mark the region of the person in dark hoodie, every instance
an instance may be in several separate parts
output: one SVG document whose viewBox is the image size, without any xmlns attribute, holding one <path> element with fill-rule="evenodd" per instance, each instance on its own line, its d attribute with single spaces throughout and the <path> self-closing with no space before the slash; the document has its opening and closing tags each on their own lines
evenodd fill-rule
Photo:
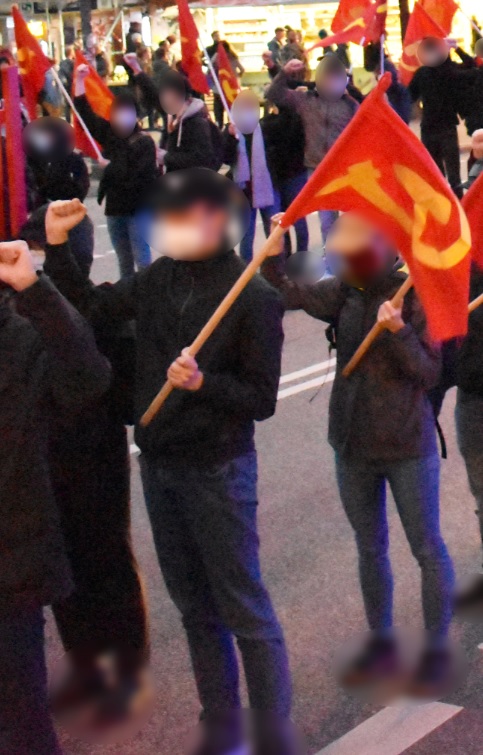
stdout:
<svg viewBox="0 0 483 755">
<path fill-rule="evenodd" d="M 106 165 L 99 187 L 99 204 L 106 198 L 105 211 L 110 238 L 118 258 L 121 279 L 129 277 L 138 269 L 146 268 L 152 260 L 149 245 L 146 241 L 149 231 L 149 216 L 145 211 L 146 200 L 157 174 L 156 148 L 153 139 L 140 131 L 137 121 L 136 102 L 130 94 L 119 94 L 112 104 L 109 122 L 94 113 L 85 95 L 85 79 L 89 74 L 89 66 L 81 65 L 77 70 L 74 85 L 75 105 L 94 138 L 101 145 Z"/>
<path fill-rule="evenodd" d="M 383 236 L 373 227 L 353 213 L 346 213 L 337 221 L 328 237 L 327 252 L 335 276 L 313 285 L 292 282 L 285 276 L 283 255 L 268 258 L 262 270 L 268 281 L 282 292 L 286 309 L 304 309 L 309 315 L 335 326 L 337 346 L 337 366 L 329 413 L 329 441 L 335 452 L 337 480 L 343 506 L 355 534 L 359 557 L 360 580 L 368 623 L 372 633 L 366 647 L 348 671 L 344 681 L 350 687 L 367 684 L 385 668 L 397 667 L 397 644 L 391 633 L 392 626 L 393 582 L 388 552 L 388 528 L 386 514 L 386 482 L 390 485 L 408 541 L 421 569 L 424 620 L 428 639 L 409 693 L 418 696 L 439 696 L 451 673 L 452 658 L 446 644 L 447 633 L 452 614 L 453 567 L 440 531 L 439 516 L 439 463 L 434 415 L 426 392 L 438 383 L 441 365 L 439 349 L 428 338 L 424 314 L 412 290 L 406 297 L 402 309 L 395 309 L 389 301 L 404 281 L 405 275 L 398 270 L 397 255 Z M 341 372 L 376 320 L 386 331 L 371 347 L 371 351 L 348 379 Z"/>
<path fill-rule="evenodd" d="M 165 255 L 129 281 L 95 287 L 82 279 L 64 243 L 46 247 L 49 273 L 76 306 L 89 308 L 92 317 L 106 324 L 135 319 L 137 326 L 137 371 L 135 391 L 136 442 L 140 448 L 143 485 L 159 562 L 169 593 L 182 614 L 203 713 L 203 743 L 197 753 L 212 753 L 216 741 L 222 754 L 241 742 L 238 666 L 232 637 L 236 639 L 243 659 L 251 707 L 266 714 L 259 723 L 257 755 L 285 754 L 269 724 L 275 719 L 287 723 L 292 699 L 285 640 L 260 573 L 257 521 L 257 466 L 253 424 L 274 414 L 278 387 L 283 336 L 281 324 L 283 310 L 279 296 L 260 276 L 251 281 L 200 353 L 199 363 L 182 348 L 191 343 L 245 267 L 231 247 L 237 240 L 230 230 L 246 212 L 246 202 L 232 181 L 204 168 L 167 173 L 160 181 L 152 247 Z M 157 417 L 146 427 L 138 422 L 168 376 L 175 389 Z"/>
<path fill-rule="evenodd" d="M 166 172 L 182 169 L 200 167 L 218 170 L 221 166 L 221 139 L 219 129 L 209 116 L 205 103 L 200 99 L 192 97 L 188 80 L 178 71 L 169 71 L 163 76 L 159 90 L 154 84 L 150 77 L 143 73 L 134 55 L 128 54 L 123 57 L 133 71 L 135 83 L 143 93 L 144 101 L 154 109 L 158 109 L 167 114 L 167 134 L 158 157 Z"/>
<path fill-rule="evenodd" d="M 111 374 L 107 360 L 98 353 L 91 331 L 83 319 L 61 296 L 46 276 L 37 277 L 27 244 L 22 241 L 0 243 L 0 321 L 1 399 L 0 424 L 2 441 L 0 453 L 0 752 L 10 755 L 60 755 L 61 750 L 49 715 L 44 647 L 43 607 L 66 598 L 72 589 L 71 574 L 64 546 L 60 520 L 51 484 L 49 464 L 49 434 L 59 414 L 76 415 L 108 389 Z M 58 217 L 53 206 L 46 217 L 50 230 L 67 232 L 85 214 L 82 207 L 69 217 Z"/>
</svg>

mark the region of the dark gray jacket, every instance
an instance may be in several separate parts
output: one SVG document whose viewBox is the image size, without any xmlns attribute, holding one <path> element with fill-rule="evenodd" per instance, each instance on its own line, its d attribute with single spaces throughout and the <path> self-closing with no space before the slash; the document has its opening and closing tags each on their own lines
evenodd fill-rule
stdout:
<svg viewBox="0 0 483 755">
<path fill-rule="evenodd" d="M 109 364 L 98 352 L 91 332 L 84 320 L 60 295 L 44 275 L 37 283 L 15 296 L 16 313 L 4 302 L 0 307 L 0 607 L 0 616 L 19 610 L 35 609 L 65 597 L 72 587 L 69 567 L 65 553 L 58 515 L 50 484 L 48 460 L 49 431 L 58 413 L 74 414 L 107 390 L 110 378 Z"/>
<path fill-rule="evenodd" d="M 333 278 L 324 280 L 314 285 L 301 285 L 291 282 L 284 274 L 284 264 L 282 258 L 269 258 L 262 269 L 265 277 L 282 292 L 287 309 L 303 309 L 311 316 L 335 325 L 337 337 L 337 369 L 330 402 L 329 429 L 329 441 L 337 452 L 369 460 L 400 460 L 428 456 L 436 450 L 435 420 L 426 392 L 438 383 L 441 365 L 439 349 L 430 343 L 426 330 L 425 316 L 413 291 L 406 297 L 403 309 L 405 327 L 396 334 L 385 331 L 373 345 L 369 353 L 349 378 L 342 377 L 342 370 L 375 322 L 380 305 L 393 296 L 405 279 L 405 275 L 395 270 L 378 283 L 364 290 L 352 288 Z"/>
</svg>

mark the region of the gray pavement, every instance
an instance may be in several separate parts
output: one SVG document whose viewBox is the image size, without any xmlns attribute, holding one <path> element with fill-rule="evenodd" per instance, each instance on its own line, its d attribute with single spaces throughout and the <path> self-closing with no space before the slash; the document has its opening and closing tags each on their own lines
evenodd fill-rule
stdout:
<svg viewBox="0 0 483 755">
<path fill-rule="evenodd" d="M 288 313 L 285 319 L 286 338 L 282 373 L 289 376 L 282 388 L 299 386 L 298 392 L 281 397 L 275 417 L 257 427 L 257 439 L 260 461 L 259 516 L 264 574 L 286 633 L 294 678 L 294 719 L 308 739 L 310 754 L 316 753 L 377 713 L 378 708 L 349 698 L 338 689 L 331 672 L 332 661 L 340 643 L 365 627 L 356 569 L 356 555 L 352 533 L 341 508 L 336 490 L 331 449 L 326 442 L 328 401 L 332 368 L 327 365 L 304 377 L 290 379 L 291 373 L 329 360 L 323 325 L 300 313 Z M 125 755 L 183 755 L 182 743 L 197 720 L 198 709 L 185 642 L 177 612 L 171 604 L 159 574 L 141 490 L 136 454 L 132 458 L 132 503 L 134 544 L 147 585 L 151 621 L 152 663 L 157 688 L 155 710 L 149 723 L 132 741 L 110 747 L 99 747 L 79 742 L 62 733 L 66 755 L 118 753 Z M 464 708 L 464 712 L 436 730 L 408 750 L 412 755 L 483 753 L 481 720 L 483 656 L 476 646 L 483 640 L 483 629 L 455 623 L 452 636 L 460 640 L 473 663 L 467 683 L 446 702 Z M 463 464 L 456 448 L 453 418 L 454 392 L 448 395 L 441 420 L 448 440 L 449 458 L 443 463 L 441 500 L 443 529 L 459 576 L 477 568 L 480 562 L 479 541 L 473 501 L 468 491 Z M 395 620 L 401 625 L 421 627 L 419 574 L 390 499 L 389 506 L 391 548 L 396 584 Z M 96 281 L 116 280 L 117 270 L 102 213 L 93 199 L 87 201 L 96 227 L 97 257 L 93 276 Z M 62 652 L 50 615 L 47 626 L 48 659 L 51 669 Z M 315 246 L 319 245 L 317 219 L 310 217 L 310 227 Z M 324 384 L 320 388 L 303 385 L 315 379 Z M 382 755 L 404 751 L 381 748 Z M 357 747 L 352 755 L 363 754 Z M 259 226 L 257 240 L 262 241 Z"/>
</svg>

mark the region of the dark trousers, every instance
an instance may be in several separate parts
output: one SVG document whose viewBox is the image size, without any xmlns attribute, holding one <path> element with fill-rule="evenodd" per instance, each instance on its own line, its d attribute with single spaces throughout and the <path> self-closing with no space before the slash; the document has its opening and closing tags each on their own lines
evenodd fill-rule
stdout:
<svg viewBox="0 0 483 755">
<path fill-rule="evenodd" d="M 147 619 L 142 583 L 132 549 L 130 531 L 130 483 L 128 450 L 125 427 L 105 426 L 102 439 L 93 439 L 92 446 L 83 453 L 68 455 L 64 453 L 53 454 L 52 475 L 55 494 L 61 511 L 62 523 L 76 588 L 69 598 L 52 607 L 64 648 L 68 651 L 77 650 L 82 658 L 90 647 L 95 652 L 99 647 L 126 646 L 133 647 L 143 655 L 148 643 Z"/>
<path fill-rule="evenodd" d="M 483 543 L 483 440 L 482 436 L 483 420 L 483 397 L 465 392 L 459 389 L 457 397 L 456 412 L 456 427 L 459 448 L 465 462 L 470 488 L 477 505 L 476 513 L 478 517 L 481 537 Z"/>
<path fill-rule="evenodd" d="M 435 162 L 442 173 L 447 179 L 452 189 L 458 197 L 462 197 L 461 181 L 460 152 L 457 128 L 456 126 L 441 130 L 437 130 L 422 127 L 421 134 L 422 141 Z"/>
<path fill-rule="evenodd" d="M 220 129 L 223 129 L 225 114 L 225 110 L 220 95 L 214 92 L 213 97 L 213 109 L 215 121 Z"/>
<path fill-rule="evenodd" d="M 359 557 L 360 580 L 368 623 L 372 631 L 392 627 L 393 581 L 388 549 L 389 541 L 386 508 L 386 481 L 390 485 L 411 550 L 421 569 L 422 583 L 422 597 L 425 628 L 437 635 L 446 635 L 452 615 L 452 598 L 454 575 L 452 563 L 440 531 L 439 510 L 439 484 L 440 462 L 436 454 L 427 457 L 389 462 L 372 462 L 336 454 L 336 467 L 339 490 L 344 509 L 355 533 Z"/>
<path fill-rule="evenodd" d="M 269 711 L 284 717 L 290 715 L 291 687 L 287 656 L 283 635 L 261 576 L 256 518 L 257 506 L 257 463 L 254 451 L 217 468 L 205 469 L 185 465 L 173 466 L 141 457 L 143 485 L 158 558 L 169 594 L 181 613 L 188 641 L 198 692 L 205 716 L 240 708 L 238 665 L 233 640 L 235 636 L 242 656 L 251 707 L 256 710 Z"/>
<path fill-rule="evenodd" d="M 275 208 L 279 211 L 286 211 L 290 205 L 306 184 L 307 178 L 306 170 L 304 172 L 283 182 L 275 190 Z M 306 218 L 304 217 L 294 223 L 297 252 L 302 251 L 307 251 L 309 247 L 309 237 L 308 226 Z M 285 251 L 290 254 L 291 251 L 290 232 L 285 234 Z"/>
<path fill-rule="evenodd" d="M 57 739 L 49 711 L 47 688 L 47 676 L 44 652 L 44 621 L 42 609 L 22 613 L 7 618 L 0 618 L 0 755 L 61 755 L 61 749 Z"/>
</svg>

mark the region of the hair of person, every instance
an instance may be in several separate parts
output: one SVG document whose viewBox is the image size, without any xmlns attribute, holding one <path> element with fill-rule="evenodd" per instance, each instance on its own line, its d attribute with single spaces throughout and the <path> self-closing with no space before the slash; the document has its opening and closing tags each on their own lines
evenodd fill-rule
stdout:
<svg viewBox="0 0 483 755">
<path fill-rule="evenodd" d="M 189 84 L 187 80 L 183 75 L 176 71 L 172 70 L 166 72 L 162 78 L 159 90 L 160 97 L 165 91 L 173 91 L 177 93 L 186 100 L 189 96 L 190 92 Z"/>
<path fill-rule="evenodd" d="M 135 97 L 132 93 L 128 92 L 122 92 L 117 95 L 112 103 L 111 107 L 111 111 L 113 111 L 122 108 L 133 108 L 138 115 L 138 105 L 137 101 Z"/>
</svg>

